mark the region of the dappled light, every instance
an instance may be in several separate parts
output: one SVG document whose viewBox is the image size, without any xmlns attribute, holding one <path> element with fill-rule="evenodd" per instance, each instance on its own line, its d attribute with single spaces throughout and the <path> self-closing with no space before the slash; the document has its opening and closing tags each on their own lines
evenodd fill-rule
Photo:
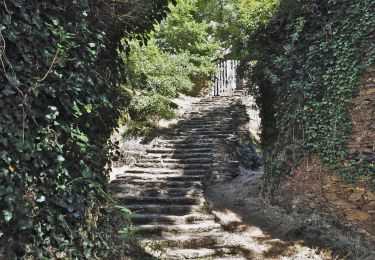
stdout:
<svg viewBox="0 0 375 260">
<path fill-rule="evenodd" d="M 210 259 L 217 260 L 272 259 L 375 260 L 375 0 L 171 0 L 2 0 L 0 4 L 0 260 L 27 259 L 106 259 L 147 260 Z"/>
</svg>

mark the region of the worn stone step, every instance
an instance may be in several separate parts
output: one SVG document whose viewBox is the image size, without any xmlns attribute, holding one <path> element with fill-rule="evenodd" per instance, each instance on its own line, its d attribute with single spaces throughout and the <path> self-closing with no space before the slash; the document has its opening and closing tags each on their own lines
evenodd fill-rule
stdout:
<svg viewBox="0 0 375 260">
<path fill-rule="evenodd" d="M 207 143 L 215 143 L 217 140 L 217 138 L 202 134 L 183 135 L 171 134 L 170 135 L 166 135 L 159 138 L 158 140 L 161 141 L 175 142 L 178 141 L 190 142 L 190 143 L 194 141 L 194 142 Z"/>
<path fill-rule="evenodd" d="M 168 205 L 172 206 L 179 205 L 192 205 L 201 204 L 205 202 L 205 201 L 202 195 L 202 197 L 191 197 L 187 196 L 181 197 L 167 197 L 169 196 L 163 197 L 141 197 L 125 195 L 120 195 L 115 197 L 120 201 L 118 202 L 120 202 L 126 205 Z"/>
<path fill-rule="evenodd" d="M 160 153 L 162 154 L 154 153 L 145 155 L 143 158 L 147 158 L 158 159 L 156 158 L 163 159 L 169 158 L 172 159 L 186 159 L 205 158 L 213 158 L 213 153 L 211 152 L 209 153 L 185 153 L 187 154 L 179 153 L 176 154 L 172 153 Z"/>
<path fill-rule="evenodd" d="M 179 126 L 195 126 L 199 127 L 199 126 L 203 125 L 211 127 L 221 127 L 219 126 L 226 127 L 231 127 L 232 125 L 232 119 L 218 120 L 212 120 L 194 119 L 190 119 L 187 121 L 183 121 L 178 123 Z"/>
<path fill-rule="evenodd" d="M 193 130 L 198 132 L 199 131 L 233 131 L 233 127 L 232 123 L 224 124 L 219 124 L 197 123 L 187 123 L 189 124 L 184 124 L 179 126 L 176 130 L 183 131 L 193 131 Z M 217 128 L 221 128 L 221 130 L 217 130 Z M 175 132 L 171 132 L 169 133 L 173 133 Z"/>
<path fill-rule="evenodd" d="M 157 187 L 161 189 L 166 188 L 192 188 L 194 187 L 201 188 L 203 185 L 202 181 L 175 181 L 155 180 L 135 180 L 117 179 L 112 182 L 112 185 L 121 184 L 131 185 L 135 186 L 139 186 L 143 188 L 157 188 Z"/>
<path fill-rule="evenodd" d="M 179 120 L 178 123 L 189 123 L 193 122 L 198 123 L 196 122 L 214 123 L 227 122 L 231 122 L 233 118 L 232 119 L 231 115 L 226 115 L 228 116 L 215 116 L 209 117 L 211 116 L 199 117 L 190 117 Z"/>
<path fill-rule="evenodd" d="M 232 127 L 228 125 L 224 127 L 225 126 L 220 126 L 212 125 L 214 126 L 206 125 L 198 125 L 195 127 L 191 125 L 187 126 L 183 125 L 182 124 L 179 128 L 174 130 L 168 133 L 185 133 L 183 132 L 190 133 L 223 133 L 232 132 Z"/>
<path fill-rule="evenodd" d="M 208 153 L 212 154 L 212 148 L 204 148 L 186 149 L 168 148 L 151 148 L 146 150 L 147 153 L 167 154 L 185 154 L 183 155 L 190 154 L 195 154 Z"/>
<path fill-rule="evenodd" d="M 171 174 L 190 175 L 205 175 L 210 173 L 211 172 L 206 169 L 186 169 L 188 170 L 181 169 L 177 169 L 157 168 L 151 168 L 137 167 L 134 167 L 127 169 L 125 173 L 123 174 L 125 175 L 128 173 L 133 173 L 140 174 L 138 173 L 153 174 L 163 174 L 167 175 Z"/>
<path fill-rule="evenodd" d="M 152 188 L 144 188 L 137 186 L 124 184 L 122 185 L 112 186 L 112 190 L 115 196 L 126 195 L 138 196 L 145 197 L 159 197 L 157 196 L 163 197 L 167 196 L 176 197 L 190 196 L 191 197 L 203 197 L 203 191 L 200 187 L 178 188 L 164 188 L 162 189 L 158 187 Z"/>
<path fill-rule="evenodd" d="M 179 137 L 164 137 L 163 139 L 159 139 L 159 145 L 165 144 L 168 143 L 169 145 L 172 144 L 193 144 L 198 145 L 195 147 L 204 147 L 200 145 L 203 144 L 211 144 L 211 145 L 215 144 L 221 139 L 226 139 L 231 136 L 229 134 L 229 136 L 222 138 L 224 137 L 216 138 L 218 137 L 213 138 L 201 136 L 201 137 L 196 136 L 194 137 L 183 137 L 185 138 Z"/>
<path fill-rule="evenodd" d="M 213 105 L 199 105 L 194 107 L 189 111 L 189 115 L 193 115 L 198 114 L 198 115 L 202 114 L 204 115 L 215 114 L 226 115 L 231 112 L 231 109 L 228 107 L 221 107 Z"/>
<path fill-rule="evenodd" d="M 159 205 L 149 204 L 139 205 L 134 204 L 125 206 L 135 214 L 158 214 L 173 215 L 180 216 L 188 214 L 197 213 L 204 213 L 203 204 L 193 205 Z"/>
<path fill-rule="evenodd" d="M 158 144 L 158 148 L 161 149 L 165 149 L 163 148 L 170 149 L 204 149 L 204 148 L 208 149 L 212 149 L 212 147 L 214 143 L 212 142 L 206 143 L 208 142 L 202 142 L 201 140 L 199 141 L 192 142 L 186 143 L 181 143 L 175 142 L 169 143 L 165 141 L 161 142 L 161 140 Z"/>
<path fill-rule="evenodd" d="M 188 118 L 184 118 L 177 122 L 177 125 L 181 126 L 184 125 L 195 124 L 199 124 L 197 125 L 204 123 L 202 124 L 213 125 L 218 124 L 227 125 L 231 125 L 233 118 L 229 117 L 224 118 L 216 117 L 196 117 L 192 117 Z"/>
<path fill-rule="evenodd" d="M 162 139 L 164 140 L 159 139 L 158 142 L 157 146 L 161 148 L 167 148 L 182 149 L 186 149 L 190 148 L 194 149 L 201 148 L 212 148 L 215 143 L 213 140 L 201 139 L 192 139 L 180 140 Z"/>
<path fill-rule="evenodd" d="M 183 137 L 188 136 L 194 136 L 192 137 L 198 136 L 198 137 L 200 136 L 216 138 L 218 136 L 227 136 L 233 134 L 233 131 L 201 131 L 197 130 L 199 131 L 178 131 L 171 135 L 177 135 Z"/>
<path fill-rule="evenodd" d="M 190 116 L 182 119 L 178 122 L 182 122 L 180 121 L 187 123 L 185 122 L 198 121 L 212 121 L 216 122 L 223 121 L 230 121 L 233 119 L 231 114 L 221 115 L 219 115 L 211 114 L 208 113 L 202 116 Z"/>
<path fill-rule="evenodd" d="M 214 247 L 221 243 L 223 239 L 223 232 L 213 231 L 208 232 L 199 233 L 192 235 L 188 235 L 158 236 L 156 235 L 145 238 L 141 236 L 137 236 L 136 238 L 141 245 L 146 245 L 151 243 L 156 240 L 158 244 L 163 247 L 186 249 L 191 249 L 203 247 Z"/>
<path fill-rule="evenodd" d="M 207 163 L 194 163 L 186 164 L 168 163 L 137 163 L 133 166 L 143 168 L 153 168 L 158 167 L 158 168 L 177 169 L 207 169 L 211 168 L 211 164 Z"/>
<path fill-rule="evenodd" d="M 136 225 L 157 225 L 172 224 L 176 225 L 183 224 L 196 224 L 200 223 L 204 221 L 211 221 L 215 220 L 213 215 L 203 214 L 189 214 L 182 216 L 171 215 L 151 214 L 134 214 L 132 217 L 132 222 Z"/>
<path fill-rule="evenodd" d="M 190 224 L 168 225 L 169 224 L 161 225 L 139 225 L 135 226 L 138 234 L 144 235 L 148 234 L 153 235 L 160 235 L 167 236 L 173 234 L 184 234 L 188 233 L 190 234 L 207 232 L 215 230 L 221 230 L 221 225 L 213 221 L 207 221 L 202 223 L 196 224 Z"/>
<path fill-rule="evenodd" d="M 179 130 L 189 131 L 192 129 L 199 131 L 197 130 L 203 130 L 201 131 L 207 130 L 207 131 L 211 130 L 216 131 L 213 129 L 218 128 L 222 128 L 222 130 L 228 130 L 232 131 L 234 129 L 232 123 L 218 123 L 212 124 L 201 122 L 203 123 L 187 123 L 179 126 L 178 129 Z M 174 132 L 169 132 L 172 133 Z"/>
<path fill-rule="evenodd" d="M 119 179 L 132 180 L 144 180 L 148 181 L 153 180 L 176 181 L 200 181 L 205 179 L 207 175 L 192 175 L 172 174 L 165 175 L 161 174 L 157 175 L 158 174 L 149 174 L 145 173 L 141 174 L 131 173 L 132 174 L 128 173 L 124 174 L 120 174 L 115 177 Z"/>
<path fill-rule="evenodd" d="M 161 259 L 166 260 L 176 260 L 197 259 L 214 260 L 218 258 L 216 257 L 235 255 L 239 250 L 236 248 L 226 248 L 222 247 L 220 248 L 206 248 L 186 249 L 172 248 L 168 248 L 162 256 Z M 227 258 L 230 259 L 232 258 Z"/>
<path fill-rule="evenodd" d="M 144 157 L 138 162 L 143 163 L 159 163 L 178 164 L 195 164 L 199 163 L 203 164 L 212 163 L 212 158 L 209 157 L 191 158 L 178 159 L 172 158 L 150 158 Z"/>
<path fill-rule="evenodd" d="M 231 114 L 230 112 L 212 112 L 205 110 L 207 111 L 196 112 L 192 112 L 188 115 L 190 115 L 190 118 L 210 118 L 214 119 L 219 118 L 228 118 L 232 115 Z"/>
</svg>

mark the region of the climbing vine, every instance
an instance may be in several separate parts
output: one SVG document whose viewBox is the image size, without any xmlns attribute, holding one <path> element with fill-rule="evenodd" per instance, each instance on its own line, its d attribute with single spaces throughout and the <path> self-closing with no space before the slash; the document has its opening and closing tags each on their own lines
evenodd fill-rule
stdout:
<svg viewBox="0 0 375 260">
<path fill-rule="evenodd" d="M 57 258 L 82 259 L 108 259 L 112 246 L 109 221 L 116 214 L 106 187 L 108 173 L 105 167 L 112 158 L 113 145 L 107 142 L 113 128 L 116 124 L 122 102 L 121 95 L 116 86 L 120 76 L 118 68 L 117 49 L 121 47 L 121 38 L 131 34 L 145 41 L 147 34 L 141 34 L 152 29 L 154 23 L 161 20 L 168 11 L 168 0 L 142 1 L 42 1 L 6 0 L 0 2 L 0 188 L 0 258 L 11 259 L 25 258 L 32 259 L 53 259 Z M 134 8 L 143 16 L 129 15 Z M 113 29 L 113 23 L 120 26 Z"/>
<path fill-rule="evenodd" d="M 349 115 L 350 101 L 357 92 L 358 82 L 365 70 L 374 64 L 375 50 L 374 38 L 375 32 L 375 2 L 370 0 L 352 1 L 339 1 L 333 0 L 325 1 L 316 0 L 312 1 L 281 1 L 273 10 L 268 22 L 259 26 L 255 32 L 251 32 L 249 39 L 245 41 L 249 53 L 244 60 L 254 60 L 253 66 L 248 66 L 248 74 L 251 80 L 251 89 L 257 96 L 263 119 L 263 140 L 266 170 L 270 180 L 278 179 L 285 174 L 289 174 L 293 166 L 298 164 L 300 158 L 306 153 L 318 154 L 326 166 L 339 172 L 349 181 L 354 182 L 363 177 L 375 180 L 375 168 L 370 156 L 365 154 L 349 154 L 347 145 L 352 135 L 352 127 Z"/>
</svg>

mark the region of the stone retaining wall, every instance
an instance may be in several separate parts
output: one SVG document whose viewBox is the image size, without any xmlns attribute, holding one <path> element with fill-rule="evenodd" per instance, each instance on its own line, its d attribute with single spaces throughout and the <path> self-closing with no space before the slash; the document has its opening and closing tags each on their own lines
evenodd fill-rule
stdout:
<svg viewBox="0 0 375 260">
<path fill-rule="evenodd" d="M 359 93 L 352 101 L 352 107 L 350 111 L 350 115 L 353 123 L 353 130 L 354 132 L 353 137 L 348 146 L 350 153 L 363 153 L 370 159 L 375 160 L 375 111 L 374 113 L 375 105 L 375 66 L 368 69 L 365 74 L 362 78 L 359 83 Z"/>
<path fill-rule="evenodd" d="M 308 213 L 313 212 L 337 218 L 340 222 L 356 229 L 362 233 L 375 237 L 375 193 L 370 191 L 367 187 L 375 185 L 369 180 L 363 179 L 358 187 L 345 183 L 341 177 L 332 171 L 325 169 L 319 159 L 315 156 L 306 156 L 303 160 L 298 168 L 294 169 L 291 175 L 284 179 L 275 194 L 276 203 L 282 204 L 284 207 Z M 375 164 L 375 114 L 374 110 L 375 98 L 375 66 L 368 69 L 362 78 L 359 82 L 359 93 L 351 102 L 350 114 L 353 124 L 353 136 L 348 145 L 350 154 L 364 154 L 364 159 Z"/>
<path fill-rule="evenodd" d="M 314 156 L 310 156 L 305 158 L 298 168 L 294 170 L 292 175 L 285 179 L 275 194 L 276 202 L 287 208 L 296 210 L 300 212 L 309 213 L 314 212 L 333 217 L 347 225 L 356 229 L 362 233 L 375 237 L 375 193 L 371 192 L 365 188 L 367 182 L 359 186 L 355 186 L 345 183 L 341 177 L 332 171 L 326 170 L 318 158 Z"/>
</svg>

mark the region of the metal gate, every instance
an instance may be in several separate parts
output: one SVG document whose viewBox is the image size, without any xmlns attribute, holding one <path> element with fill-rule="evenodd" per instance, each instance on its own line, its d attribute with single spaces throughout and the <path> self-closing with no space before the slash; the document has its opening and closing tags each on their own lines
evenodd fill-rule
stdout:
<svg viewBox="0 0 375 260">
<path fill-rule="evenodd" d="M 217 65 L 218 72 L 214 75 L 213 79 L 214 83 L 213 88 L 213 94 L 216 96 L 220 96 L 231 95 L 235 90 L 240 88 L 240 82 L 241 82 L 237 74 L 237 68 L 239 64 L 239 61 L 235 60 L 223 60 L 225 61 L 220 61 Z"/>
</svg>

